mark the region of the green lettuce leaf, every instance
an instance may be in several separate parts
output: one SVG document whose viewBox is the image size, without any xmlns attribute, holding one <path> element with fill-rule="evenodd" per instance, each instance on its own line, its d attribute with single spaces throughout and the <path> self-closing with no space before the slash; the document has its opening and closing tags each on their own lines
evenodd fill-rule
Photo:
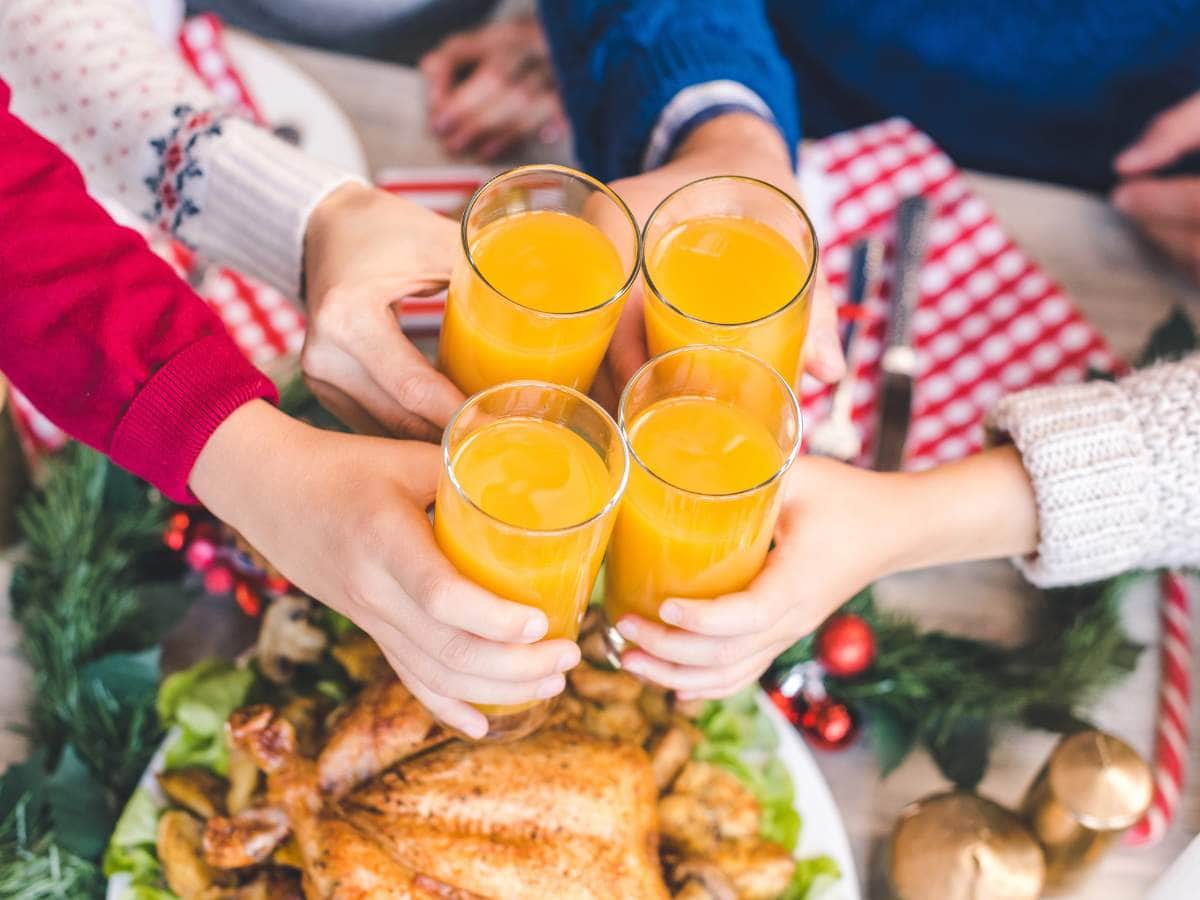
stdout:
<svg viewBox="0 0 1200 900">
<path fill-rule="evenodd" d="M 135 883 L 153 882 L 159 874 L 159 867 L 154 851 L 156 843 L 158 819 L 160 812 L 153 797 L 144 788 L 138 788 L 131 796 L 115 827 L 104 856 L 103 871 L 108 878 L 119 872 L 129 873 Z"/>
<path fill-rule="evenodd" d="M 178 726 L 179 734 L 166 751 L 166 768 L 171 769 L 187 766 L 201 766 L 222 775 L 227 774 L 228 752 L 224 737 L 224 724 L 231 713 L 243 703 L 256 675 L 250 668 L 238 668 L 222 660 L 206 660 L 187 670 L 173 674 L 164 681 L 158 695 L 157 708 L 164 727 Z"/>
<path fill-rule="evenodd" d="M 798 860 L 791 882 L 779 900 L 814 900 L 825 889 L 841 877 L 841 873 L 836 861 L 826 855 Z"/>
</svg>

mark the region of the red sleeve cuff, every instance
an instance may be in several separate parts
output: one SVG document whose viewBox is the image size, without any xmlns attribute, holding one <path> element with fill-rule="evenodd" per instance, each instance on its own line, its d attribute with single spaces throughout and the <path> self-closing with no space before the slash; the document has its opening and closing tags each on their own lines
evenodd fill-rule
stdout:
<svg viewBox="0 0 1200 900">
<path fill-rule="evenodd" d="M 244 403 L 261 398 L 276 402 L 279 394 L 273 384 L 247 360 L 225 334 L 205 336 L 178 352 L 149 379 L 132 401 L 114 432 L 109 454 L 114 462 L 153 484 L 174 502 L 197 503 L 188 486 L 189 475 L 200 451 L 220 423 Z"/>
</svg>

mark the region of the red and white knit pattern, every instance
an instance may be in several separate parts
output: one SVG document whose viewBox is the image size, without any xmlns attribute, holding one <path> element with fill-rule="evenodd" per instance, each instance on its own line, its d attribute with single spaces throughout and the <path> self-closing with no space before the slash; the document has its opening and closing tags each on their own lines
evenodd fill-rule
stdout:
<svg viewBox="0 0 1200 900">
<path fill-rule="evenodd" d="M 1165 573 L 1162 577 L 1162 595 L 1161 678 L 1159 696 L 1159 711 L 1155 739 L 1154 777 L 1155 789 L 1151 808 L 1146 815 L 1127 835 L 1126 842 L 1135 845 L 1153 844 L 1163 837 L 1173 818 L 1184 788 L 1189 750 L 1191 639 L 1191 623 L 1188 582 L 1177 573 Z"/>
</svg>

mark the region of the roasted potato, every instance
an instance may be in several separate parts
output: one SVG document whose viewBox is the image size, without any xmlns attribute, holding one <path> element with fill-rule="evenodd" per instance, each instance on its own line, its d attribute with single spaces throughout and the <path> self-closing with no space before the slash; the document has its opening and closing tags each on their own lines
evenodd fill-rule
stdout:
<svg viewBox="0 0 1200 900">
<path fill-rule="evenodd" d="M 763 812 L 757 799 L 734 775 L 716 765 L 704 762 L 690 761 L 684 766 L 673 786 L 673 793 L 691 795 L 700 799 L 718 823 L 718 834 L 723 839 L 757 837 Z"/>
<path fill-rule="evenodd" d="M 257 875 L 249 882 L 241 886 L 229 888 L 214 888 L 203 894 L 203 900 L 304 900 L 300 878 L 297 873 L 279 869 L 269 869 Z"/>
<path fill-rule="evenodd" d="M 159 773 L 157 777 L 158 782 L 165 795 L 175 804 L 203 819 L 225 813 L 225 797 L 228 786 L 225 780 L 206 769 L 198 767 L 187 767 Z"/>
<path fill-rule="evenodd" d="M 157 856 L 163 869 L 164 877 L 170 890 L 184 900 L 200 898 L 211 888 L 231 885 L 233 881 L 228 875 L 213 868 L 205 861 L 203 851 L 203 827 L 200 821 L 188 813 L 181 810 L 169 810 L 159 818 L 156 844 Z"/>
<path fill-rule="evenodd" d="M 692 751 L 701 738 L 700 731 L 685 721 L 681 720 L 666 730 L 659 733 L 652 741 L 649 747 L 649 751 L 656 784 L 661 793 L 669 787 L 691 756 Z"/>
<path fill-rule="evenodd" d="M 367 683 L 386 676 L 390 671 L 390 667 L 377 644 L 365 633 L 355 631 L 345 635 L 333 646 L 331 653 L 352 680 L 358 683 Z"/>
<path fill-rule="evenodd" d="M 228 772 L 228 790 L 225 800 L 226 811 L 231 815 L 235 815 L 250 807 L 259 786 L 260 778 L 260 771 L 256 762 L 250 753 L 238 746 L 231 746 L 229 751 Z"/>
<path fill-rule="evenodd" d="M 629 703 L 637 700 L 643 691 L 642 683 L 634 676 L 626 672 L 600 669 L 584 663 L 577 666 L 568 673 L 568 678 L 575 693 L 582 698 L 603 704 L 614 703 Z"/>
<path fill-rule="evenodd" d="M 773 900 L 782 894 L 791 880 L 795 867 L 795 859 L 784 847 L 758 838 L 721 841 L 711 857 L 712 861 L 730 880 L 740 900 Z"/>
<path fill-rule="evenodd" d="M 599 737 L 618 738 L 637 744 L 643 744 L 650 732 L 650 724 L 642 714 L 635 702 L 623 701 L 600 705 L 593 703 L 585 703 L 582 722 L 584 729 Z"/>
<path fill-rule="evenodd" d="M 290 824 L 285 812 L 268 806 L 244 811 L 232 817 L 217 816 L 209 819 L 203 831 L 203 846 L 205 861 L 214 868 L 223 869 L 243 868 L 258 864 L 268 859 L 290 833 Z"/>
</svg>

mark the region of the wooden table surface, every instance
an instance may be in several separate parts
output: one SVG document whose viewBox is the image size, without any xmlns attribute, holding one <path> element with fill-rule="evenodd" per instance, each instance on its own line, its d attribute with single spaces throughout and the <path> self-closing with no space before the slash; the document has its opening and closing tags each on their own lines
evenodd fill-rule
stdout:
<svg viewBox="0 0 1200 900">
<path fill-rule="evenodd" d="M 1186 283 L 1102 200 L 1070 189 L 971 173 L 969 183 L 990 205 L 1020 245 L 1063 285 L 1120 354 L 1132 355 L 1174 302 L 1184 302 L 1193 317 L 1200 320 L 1200 292 Z M 322 84 L 347 113 L 360 133 L 373 173 L 384 167 L 452 164 L 425 128 L 422 80 L 412 69 L 312 50 L 276 45 L 290 59 Z M 944 568 L 892 578 L 878 587 L 881 602 L 919 615 L 923 625 L 1003 642 L 1020 642 L 1026 635 L 1038 600 L 1007 563 L 997 562 Z M 907 803 L 947 787 L 926 754 L 915 754 L 885 782 L 878 777 L 871 751 L 861 743 L 843 754 L 817 754 L 845 820 L 866 896 L 883 897 L 878 869 L 882 846 L 898 813 Z M 1156 704 L 1158 623 L 1155 592 L 1148 589 L 1133 591 L 1125 610 L 1130 632 L 1149 646 L 1136 673 L 1098 702 L 1092 714 L 1098 722 L 1149 755 Z M 1092 900 L 1124 900 L 1139 897 L 1200 828 L 1200 794 L 1194 784 L 1188 789 L 1180 815 L 1164 842 L 1153 848 L 1115 850 L 1104 859 L 1093 877 L 1070 897 Z M 1029 731 L 1003 735 L 980 792 L 1000 802 L 1014 805 L 1054 744 L 1054 737 Z M 12 628 L 0 629 L 0 722 L 19 722 L 29 676 L 14 655 Z M 564 144 L 529 149 L 513 161 L 570 161 L 570 148 Z M 20 738 L 0 729 L 0 766 L 24 755 Z M 0 558 L 0 601 L 11 564 Z M 1192 771 L 1200 774 L 1200 752 L 1192 748 Z M 1200 682 L 1200 665 L 1193 663 L 1193 678 Z"/>
</svg>

